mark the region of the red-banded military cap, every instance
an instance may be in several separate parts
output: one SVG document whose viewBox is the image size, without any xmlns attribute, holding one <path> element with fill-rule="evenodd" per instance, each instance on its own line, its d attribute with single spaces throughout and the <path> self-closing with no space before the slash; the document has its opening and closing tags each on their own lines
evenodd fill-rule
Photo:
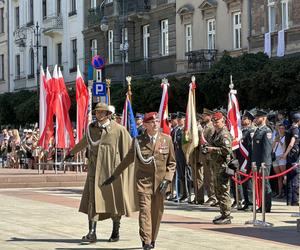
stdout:
<svg viewBox="0 0 300 250">
<path fill-rule="evenodd" d="M 212 115 L 212 120 L 216 121 L 224 118 L 224 116 L 221 112 L 217 112 Z"/>
<path fill-rule="evenodd" d="M 148 122 L 152 120 L 158 119 L 158 113 L 156 112 L 148 112 L 150 113 L 145 113 L 143 121 L 144 123 Z"/>
</svg>

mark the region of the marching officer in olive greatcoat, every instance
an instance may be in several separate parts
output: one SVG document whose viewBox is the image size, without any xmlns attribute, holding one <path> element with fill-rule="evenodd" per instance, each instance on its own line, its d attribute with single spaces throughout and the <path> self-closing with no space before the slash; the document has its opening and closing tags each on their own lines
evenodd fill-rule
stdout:
<svg viewBox="0 0 300 250">
<path fill-rule="evenodd" d="M 131 212 L 139 210 L 137 202 L 135 189 L 131 183 L 134 181 L 134 168 L 130 168 L 119 177 L 116 180 L 111 186 L 100 187 L 103 182 L 113 173 L 117 165 L 123 160 L 129 149 L 131 144 L 131 138 L 126 128 L 120 125 L 114 121 L 110 120 L 112 112 L 108 105 L 104 103 L 98 103 L 95 108 L 96 121 L 90 124 L 82 140 L 73 148 L 65 159 L 71 158 L 80 151 L 88 147 L 89 158 L 87 178 L 85 184 L 80 205 L 79 211 L 87 214 L 89 222 L 89 233 L 81 238 L 83 243 L 93 243 L 97 241 L 96 232 L 97 221 L 103 220 L 111 218 L 113 222 L 113 230 L 109 242 L 119 241 L 119 236 L 120 220 L 122 215 L 130 215 Z"/>
</svg>

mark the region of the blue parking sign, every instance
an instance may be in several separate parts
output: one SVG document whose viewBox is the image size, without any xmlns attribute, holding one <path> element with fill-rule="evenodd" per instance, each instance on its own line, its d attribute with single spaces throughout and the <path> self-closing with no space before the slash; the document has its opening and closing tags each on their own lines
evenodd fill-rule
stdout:
<svg viewBox="0 0 300 250">
<path fill-rule="evenodd" d="M 94 82 L 93 85 L 93 96 L 106 96 L 106 83 L 102 82 Z"/>
</svg>

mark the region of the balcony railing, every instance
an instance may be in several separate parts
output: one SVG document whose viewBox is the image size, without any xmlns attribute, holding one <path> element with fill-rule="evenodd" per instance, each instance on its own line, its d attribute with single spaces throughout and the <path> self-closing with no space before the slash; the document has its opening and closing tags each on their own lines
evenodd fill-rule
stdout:
<svg viewBox="0 0 300 250">
<path fill-rule="evenodd" d="M 63 19 L 61 15 L 57 16 L 58 15 L 51 15 L 53 16 L 48 16 L 43 20 L 44 30 L 43 28 L 44 33 L 46 33 L 52 31 L 62 30 L 63 28 Z"/>
<path fill-rule="evenodd" d="M 201 50 L 186 52 L 186 54 L 188 62 L 188 70 L 189 72 L 196 71 L 203 72 L 208 71 L 215 62 L 216 62 L 217 50 L 211 49 L 201 49 Z"/>
<path fill-rule="evenodd" d="M 139 0 L 141 1 L 133 0 L 129 0 L 128 3 L 128 10 L 127 8 L 128 14 L 137 12 L 146 12 L 150 11 L 151 7 L 151 1 L 149 0 Z M 122 8 L 121 9 L 122 11 Z"/>
<path fill-rule="evenodd" d="M 99 5 L 97 8 L 90 9 L 88 10 L 87 21 L 88 26 L 100 25 L 101 19 L 102 21 L 103 13 L 103 8 L 102 11 Z"/>
</svg>

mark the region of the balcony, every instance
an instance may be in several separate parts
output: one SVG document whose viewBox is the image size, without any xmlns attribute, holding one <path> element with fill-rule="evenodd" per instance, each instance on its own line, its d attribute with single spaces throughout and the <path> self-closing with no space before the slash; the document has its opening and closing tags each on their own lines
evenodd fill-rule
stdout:
<svg viewBox="0 0 300 250">
<path fill-rule="evenodd" d="M 25 26 L 23 26 L 19 28 L 14 31 L 14 38 L 16 45 L 24 47 L 25 45 L 25 44 L 27 37 L 27 27 Z"/>
<path fill-rule="evenodd" d="M 149 0 L 139 1 L 133 0 L 129 0 L 128 3 L 127 13 L 129 17 L 129 19 L 135 17 L 140 18 L 149 19 L 148 13 L 151 9 L 151 1 Z M 120 7 L 121 11 L 119 12 L 122 12 L 122 6 Z"/>
<path fill-rule="evenodd" d="M 51 16 L 47 16 L 43 21 L 43 27 L 44 25 L 43 33 L 48 36 L 53 37 L 56 35 L 62 35 L 63 31 L 63 19 L 61 15 L 57 16 L 58 15 L 53 15 Z"/>
<path fill-rule="evenodd" d="M 217 50 L 211 49 L 201 49 L 201 50 L 186 52 L 185 55 L 187 56 L 188 64 L 188 72 L 204 72 L 208 71 L 215 62 L 216 62 Z"/>
<path fill-rule="evenodd" d="M 98 8 L 89 9 L 88 11 L 87 20 L 87 25 L 90 26 L 100 25 L 100 23 L 102 19 L 103 15 L 103 10 L 102 12 L 100 6 L 96 7 Z"/>
</svg>

